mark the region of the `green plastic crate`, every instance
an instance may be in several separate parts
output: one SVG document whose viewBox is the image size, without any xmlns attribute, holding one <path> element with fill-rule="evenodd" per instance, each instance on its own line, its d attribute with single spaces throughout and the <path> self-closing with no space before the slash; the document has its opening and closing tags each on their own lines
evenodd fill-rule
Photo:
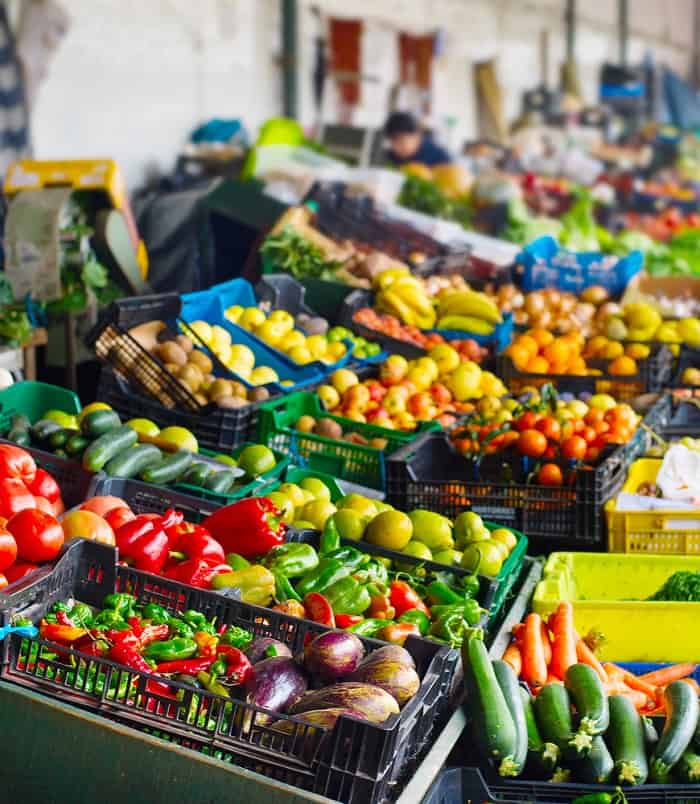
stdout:
<svg viewBox="0 0 700 804">
<path fill-rule="evenodd" d="M 302 391 L 262 403 L 259 409 L 257 438 L 259 442 L 286 453 L 291 453 L 294 462 L 302 462 L 305 468 L 325 473 L 341 479 L 374 489 L 384 490 L 386 474 L 384 457 L 410 442 L 420 433 L 439 430 L 440 426 L 435 422 L 421 422 L 415 432 L 403 432 L 354 421 L 330 414 L 325 410 L 316 394 Z M 301 433 L 294 429 L 295 422 L 303 415 L 333 419 L 340 424 L 344 431 L 356 432 L 368 439 L 375 438 L 385 438 L 388 444 L 384 450 L 340 440 L 336 440 L 310 433 Z"/>
<path fill-rule="evenodd" d="M 69 414 L 78 414 L 81 410 L 81 404 L 76 394 L 66 389 L 49 384 L 35 381 L 22 381 L 0 391 L 0 428 L 7 428 L 13 415 L 20 413 L 24 414 L 33 423 L 37 422 L 45 412 L 51 409 L 61 410 Z"/>
</svg>

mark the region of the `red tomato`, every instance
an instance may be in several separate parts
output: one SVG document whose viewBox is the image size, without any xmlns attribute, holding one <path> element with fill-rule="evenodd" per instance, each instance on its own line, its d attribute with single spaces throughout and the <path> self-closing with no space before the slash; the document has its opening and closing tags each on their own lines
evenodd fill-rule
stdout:
<svg viewBox="0 0 700 804">
<path fill-rule="evenodd" d="M 36 508 L 36 503 L 33 495 L 27 488 L 24 482 L 20 479 L 16 477 L 5 477 L 0 480 L 0 516 L 9 519 L 17 513 L 25 509 L 32 509 Z"/>
<path fill-rule="evenodd" d="M 537 482 L 539 485 L 552 486 L 561 486 L 563 483 L 563 474 L 561 469 L 557 464 L 551 463 L 545 463 L 540 468 L 537 474 Z"/>
<path fill-rule="evenodd" d="M 4 575 L 9 583 L 13 583 L 40 568 L 37 564 L 30 562 L 16 561 L 12 565 L 5 570 Z"/>
<path fill-rule="evenodd" d="M 531 457 L 539 457 L 544 454 L 547 447 L 547 439 L 542 433 L 534 429 L 528 429 L 521 432 L 517 445 L 517 450 L 522 454 Z"/>
<path fill-rule="evenodd" d="M 34 460 L 29 453 L 17 446 L 10 444 L 0 444 L 0 477 L 5 478 L 18 478 L 27 483 L 31 483 L 34 479 L 36 472 L 36 465 Z"/>
<path fill-rule="evenodd" d="M 54 504 L 50 503 L 45 497 L 35 496 L 35 504 L 37 509 L 54 516 Z"/>
<path fill-rule="evenodd" d="M 532 411 L 525 411 L 515 422 L 515 426 L 518 431 L 522 431 L 534 428 L 538 421 L 539 417 L 537 414 Z"/>
<path fill-rule="evenodd" d="M 58 554 L 64 542 L 64 535 L 60 524 L 54 517 L 42 511 L 33 508 L 23 510 L 13 516 L 7 523 L 7 528 L 13 535 L 17 544 L 19 559 L 35 562 L 52 561 Z"/>
<path fill-rule="evenodd" d="M 79 510 L 67 513 L 61 521 L 61 525 L 66 543 L 75 539 L 82 538 L 113 546 L 115 545 L 115 536 L 112 527 L 101 517 L 91 511 Z"/>
<path fill-rule="evenodd" d="M 304 597 L 303 604 L 307 617 L 313 621 L 320 623 L 331 628 L 335 628 L 335 622 L 333 610 L 329 602 L 326 597 L 319 593 L 309 593 Z"/>
<path fill-rule="evenodd" d="M 560 446 L 562 456 L 569 459 L 582 460 L 585 456 L 588 446 L 586 441 L 580 436 L 574 435 L 562 442 L 561 447 Z"/>
<path fill-rule="evenodd" d="M 80 509 L 90 511 L 101 517 L 105 517 L 108 512 L 116 508 L 128 508 L 127 503 L 121 498 L 113 496 L 96 496 L 87 500 L 80 505 Z"/>
<path fill-rule="evenodd" d="M 536 424 L 536 429 L 544 434 L 547 439 L 551 441 L 559 441 L 561 437 L 561 425 L 557 420 L 551 417 L 542 417 Z"/>
<path fill-rule="evenodd" d="M 597 460 L 600 454 L 600 449 L 592 446 L 588 446 L 585 457 L 586 461 L 593 462 Z"/>
<path fill-rule="evenodd" d="M 65 506 L 63 500 L 59 497 L 53 504 L 53 515 L 58 518 L 63 514 L 65 510 Z"/>
<path fill-rule="evenodd" d="M 104 519 L 115 532 L 125 523 L 135 518 L 135 514 L 127 507 L 118 507 L 110 510 L 104 515 Z"/>
<path fill-rule="evenodd" d="M 36 497 L 41 497 L 47 500 L 48 502 L 53 503 L 62 495 L 59 487 L 53 476 L 40 467 L 37 470 L 33 481 L 27 486 L 30 492 Z"/>
<path fill-rule="evenodd" d="M 543 457 L 549 459 L 555 458 L 557 453 L 557 447 L 553 444 L 548 444 L 548 445 L 543 454 Z"/>
<path fill-rule="evenodd" d="M 4 572 L 9 567 L 13 564 L 17 556 L 17 545 L 13 535 L 3 528 L 0 528 L 0 572 Z"/>
</svg>

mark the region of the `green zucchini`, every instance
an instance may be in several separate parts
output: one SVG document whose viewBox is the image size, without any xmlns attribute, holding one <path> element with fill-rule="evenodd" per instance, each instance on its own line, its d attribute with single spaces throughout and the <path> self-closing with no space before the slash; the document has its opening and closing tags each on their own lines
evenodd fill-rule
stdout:
<svg viewBox="0 0 700 804">
<path fill-rule="evenodd" d="M 691 749 L 687 748 L 683 753 L 674 770 L 674 774 L 677 774 L 681 782 L 695 784 L 700 782 L 700 756 Z"/>
<path fill-rule="evenodd" d="M 163 458 L 160 463 L 149 467 L 142 471 L 140 477 L 146 482 L 159 485 L 166 485 L 174 482 L 189 469 L 194 455 L 189 451 L 185 450 L 178 450 L 178 451 Z"/>
<path fill-rule="evenodd" d="M 225 495 L 230 491 L 236 480 L 236 476 L 231 471 L 225 470 L 215 471 L 207 477 L 204 484 L 204 488 L 218 494 Z"/>
<path fill-rule="evenodd" d="M 511 666 L 501 660 L 497 660 L 492 662 L 494 672 L 500 688 L 504 696 L 514 724 L 516 736 L 515 749 L 512 756 L 506 756 L 499 765 L 498 772 L 500 776 L 513 777 L 520 775 L 526 762 L 528 750 L 528 731 L 523 704 L 520 693 L 518 680 Z"/>
<path fill-rule="evenodd" d="M 138 444 L 120 452 L 105 465 L 104 470 L 109 476 L 128 478 L 134 477 L 147 468 L 162 462 L 162 452 L 154 444 Z"/>
<path fill-rule="evenodd" d="M 59 430 L 55 431 L 49 435 L 47 442 L 50 449 L 53 450 L 66 447 L 64 446 L 70 438 L 75 435 L 79 435 L 79 431 L 72 429 L 62 428 Z"/>
<path fill-rule="evenodd" d="M 586 734 L 595 735 L 601 734 L 607 729 L 609 722 L 609 711 L 607 694 L 598 675 L 591 666 L 581 663 L 569 666 L 565 674 L 564 683 L 573 701 L 580 719 L 578 730 Z"/>
<path fill-rule="evenodd" d="M 96 410 L 86 415 L 81 422 L 81 430 L 84 435 L 91 439 L 95 439 L 109 432 L 121 427 L 121 421 L 119 416 L 114 410 Z"/>
<path fill-rule="evenodd" d="M 488 759 L 498 762 L 515 754 L 517 743 L 516 728 L 508 705 L 499 684 L 482 638 L 476 633 L 471 633 L 463 642 L 461 650 L 464 670 L 467 709 L 473 722 L 473 734 L 478 747 Z"/>
<path fill-rule="evenodd" d="M 203 462 L 199 461 L 191 465 L 189 469 L 183 475 L 179 482 L 198 487 L 203 487 L 208 477 L 213 471 L 209 465 Z"/>
<path fill-rule="evenodd" d="M 605 736 L 607 745 L 614 761 L 614 783 L 621 784 L 640 785 L 644 783 L 648 775 L 648 766 L 644 741 L 644 731 L 640 715 L 630 700 L 623 695 L 614 695 L 609 698 L 610 723 Z"/>
<path fill-rule="evenodd" d="M 658 733 L 651 717 L 647 716 L 642 716 L 642 723 L 644 734 L 644 738 L 647 749 L 654 749 L 657 743 L 658 743 L 659 737 Z"/>
<path fill-rule="evenodd" d="M 36 422 L 31 429 L 32 436 L 37 440 L 41 442 L 45 441 L 52 433 L 63 429 L 58 423 L 52 420 L 43 419 Z"/>
<path fill-rule="evenodd" d="M 560 751 L 564 752 L 573 736 L 573 725 L 571 713 L 571 704 L 567 690 L 561 683 L 550 683 L 543 687 L 534 702 L 533 706 L 537 723 L 543 739 L 558 746 Z"/>
<path fill-rule="evenodd" d="M 650 764 L 651 777 L 655 781 L 666 777 L 671 768 L 678 762 L 684 751 L 688 748 L 697 728 L 700 710 L 696 693 L 690 685 L 682 681 L 677 681 L 668 685 L 665 690 L 664 695 L 666 718 L 662 734 L 652 756 Z"/>
<path fill-rule="evenodd" d="M 523 705 L 528 737 L 528 748 L 527 767 L 536 776 L 543 777 L 551 773 L 555 767 L 560 754 L 558 746 L 550 742 L 544 742 L 539 732 L 532 704 L 532 697 L 527 689 L 519 685 L 519 691 Z"/>
<path fill-rule="evenodd" d="M 101 471 L 109 461 L 121 452 L 135 445 L 138 439 L 137 433 L 131 427 L 123 426 L 118 429 L 107 433 L 96 439 L 84 452 L 82 462 L 85 469 L 91 472 Z"/>
<path fill-rule="evenodd" d="M 76 433 L 67 440 L 64 446 L 65 451 L 72 456 L 76 456 L 83 453 L 82 452 L 86 449 L 90 442 L 86 437 L 79 433 Z"/>
<path fill-rule="evenodd" d="M 589 784 L 603 784 L 608 781 L 614 770 L 614 762 L 602 736 L 596 734 L 593 738 L 591 749 L 585 757 L 576 761 L 573 766 L 575 774 L 580 781 Z"/>
</svg>

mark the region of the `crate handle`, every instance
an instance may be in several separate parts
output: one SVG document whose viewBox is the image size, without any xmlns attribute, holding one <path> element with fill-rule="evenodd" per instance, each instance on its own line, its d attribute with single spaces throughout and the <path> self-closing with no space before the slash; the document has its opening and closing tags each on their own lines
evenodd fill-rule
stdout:
<svg viewBox="0 0 700 804">
<path fill-rule="evenodd" d="M 10 634 L 15 633 L 19 635 L 19 636 L 32 638 L 36 637 L 39 633 L 38 629 L 32 625 L 30 626 L 7 626 L 0 628 L 0 641 L 4 640 Z"/>
</svg>

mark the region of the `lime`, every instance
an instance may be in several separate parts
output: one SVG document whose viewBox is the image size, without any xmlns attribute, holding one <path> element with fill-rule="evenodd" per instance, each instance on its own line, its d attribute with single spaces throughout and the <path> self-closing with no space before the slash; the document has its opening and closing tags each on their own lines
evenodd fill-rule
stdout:
<svg viewBox="0 0 700 804">
<path fill-rule="evenodd" d="M 311 523 L 313 528 L 319 530 L 323 530 L 327 521 L 337 510 L 335 506 L 330 502 L 326 500 L 313 500 L 305 505 L 301 511 L 301 518 Z"/>
<path fill-rule="evenodd" d="M 125 423 L 130 427 L 138 433 L 150 438 L 154 438 L 158 436 L 160 432 L 160 428 L 153 421 L 143 418 L 134 418 Z"/>
<path fill-rule="evenodd" d="M 478 566 L 479 573 L 491 577 L 497 576 L 501 569 L 503 562 L 503 558 L 497 543 L 488 541 L 468 545 L 463 554 L 461 564 L 462 568 L 466 569 L 473 572 Z"/>
<path fill-rule="evenodd" d="M 41 419 L 54 421 L 62 427 L 69 429 L 78 429 L 78 420 L 77 416 L 58 410 L 52 409 L 45 412 L 41 417 Z"/>
<path fill-rule="evenodd" d="M 508 549 L 509 553 L 513 550 L 517 543 L 517 538 L 513 532 L 506 528 L 500 528 L 491 532 L 490 537 L 491 540 L 503 543 Z"/>
<path fill-rule="evenodd" d="M 459 565 L 462 559 L 462 552 L 452 549 L 448 549 L 437 552 L 433 554 L 433 560 L 435 562 L 452 566 Z"/>
<path fill-rule="evenodd" d="M 308 491 L 304 489 L 299 488 L 299 491 L 302 496 L 301 503 L 296 508 L 304 507 L 306 504 L 315 500 L 315 497 Z"/>
<path fill-rule="evenodd" d="M 353 509 L 340 509 L 333 514 L 332 519 L 336 527 L 341 539 L 348 539 L 356 541 L 361 540 L 364 534 L 367 523 L 367 518 Z"/>
<path fill-rule="evenodd" d="M 416 509 L 408 514 L 413 526 L 413 539 L 427 546 L 432 551 L 439 551 L 453 548 L 452 527 L 449 519 L 439 514 L 423 509 Z"/>
<path fill-rule="evenodd" d="M 287 496 L 292 502 L 296 509 L 297 508 L 302 507 L 308 500 L 302 490 L 296 483 L 286 482 L 281 484 L 277 491 Z"/>
<path fill-rule="evenodd" d="M 368 525 L 365 534 L 365 539 L 369 542 L 388 549 L 401 550 L 409 543 L 413 534 L 413 526 L 408 515 L 399 511 L 385 511 L 375 516 Z"/>
<path fill-rule="evenodd" d="M 350 493 L 341 498 L 337 504 L 339 509 L 344 509 L 349 508 L 354 510 L 366 517 L 374 517 L 377 513 L 377 507 L 374 501 L 357 493 Z"/>
<path fill-rule="evenodd" d="M 412 539 L 403 549 L 401 553 L 425 560 L 433 560 L 432 550 L 423 543 L 414 539 Z"/>
<path fill-rule="evenodd" d="M 486 540 L 490 538 L 490 534 L 479 515 L 469 510 L 458 515 L 454 523 L 454 539 L 458 548 L 462 548 L 469 543 Z"/>
<path fill-rule="evenodd" d="M 501 553 L 503 560 L 507 559 L 509 554 L 509 550 L 507 546 L 501 541 L 490 539 L 483 541 L 479 542 L 479 545 L 494 545 L 498 548 Z"/>
<path fill-rule="evenodd" d="M 314 477 L 306 477 L 300 481 L 299 486 L 303 489 L 308 491 L 313 495 L 315 499 L 331 501 L 331 495 L 330 490 L 322 480 Z"/>
<path fill-rule="evenodd" d="M 272 470 L 276 464 L 276 460 L 274 454 L 267 446 L 257 444 L 247 446 L 242 450 L 238 456 L 238 465 L 245 473 L 249 477 L 258 477 Z"/>
<path fill-rule="evenodd" d="M 230 455 L 221 453 L 214 455 L 212 459 L 218 462 L 235 468 L 238 466 L 237 461 Z"/>
<path fill-rule="evenodd" d="M 82 422 L 83 418 L 90 413 L 100 410 L 112 410 L 111 406 L 106 403 L 100 402 L 93 402 L 84 407 L 78 415 L 78 423 Z"/>
<path fill-rule="evenodd" d="M 282 513 L 283 522 L 290 523 L 294 520 L 295 507 L 289 497 L 278 491 L 273 491 L 265 494 L 265 497 L 271 501 Z"/>
<path fill-rule="evenodd" d="M 198 452 L 198 443 L 196 438 L 188 429 L 178 426 L 170 426 L 160 431 L 158 438 L 161 441 L 176 445 L 179 449 L 183 449 L 194 453 Z"/>
</svg>

